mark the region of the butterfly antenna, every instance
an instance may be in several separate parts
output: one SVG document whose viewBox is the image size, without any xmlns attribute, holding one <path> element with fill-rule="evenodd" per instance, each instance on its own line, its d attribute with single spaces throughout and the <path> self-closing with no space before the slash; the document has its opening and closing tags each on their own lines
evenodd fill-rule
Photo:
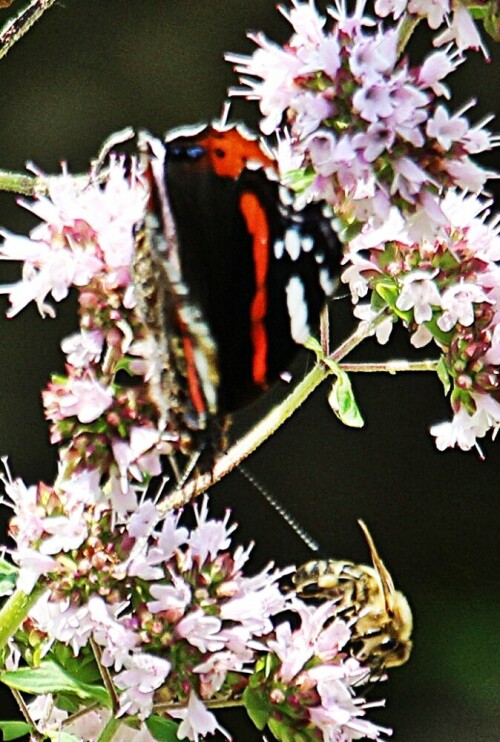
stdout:
<svg viewBox="0 0 500 742">
<path fill-rule="evenodd" d="M 240 463 L 237 467 L 241 473 L 255 488 L 292 529 L 311 550 L 315 552 L 319 551 L 319 544 L 301 525 L 295 517 L 284 507 L 280 501 L 265 488 L 247 468 Z"/>
</svg>

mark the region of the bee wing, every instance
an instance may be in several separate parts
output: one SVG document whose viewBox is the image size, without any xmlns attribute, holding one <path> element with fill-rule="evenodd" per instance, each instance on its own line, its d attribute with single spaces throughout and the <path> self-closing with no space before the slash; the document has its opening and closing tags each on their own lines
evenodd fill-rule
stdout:
<svg viewBox="0 0 500 742">
<path fill-rule="evenodd" d="M 366 538 L 370 551 L 374 567 L 380 579 L 382 589 L 384 597 L 386 610 L 392 616 L 395 606 L 395 587 L 391 576 L 380 557 L 377 550 L 372 537 L 366 525 L 362 520 L 357 520 Z"/>
</svg>

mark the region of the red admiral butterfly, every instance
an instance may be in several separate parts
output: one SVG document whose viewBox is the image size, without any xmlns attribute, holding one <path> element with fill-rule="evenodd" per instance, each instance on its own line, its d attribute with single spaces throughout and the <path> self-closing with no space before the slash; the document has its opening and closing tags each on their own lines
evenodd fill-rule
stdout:
<svg viewBox="0 0 500 742">
<path fill-rule="evenodd" d="M 142 134 L 142 149 L 146 154 L 146 174 L 150 190 L 150 199 L 144 224 L 138 232 L 134 274 L 141 309 L 159 352 L 159 374 L 151 392 L 164 417 L 167 428 L 180 436 L 179 449 L 187 453 L 203 445 L 214 446 L 214 430 L 221 430 L 226 414 L 244 406 L 269 386 L 289 364 L 298 346 L 317 328 L 320 312 L 332 290 L 340 258 L 339 241 L 321 204 L 311 204 L 297 212 L 291 205 L 291 194 L 278 183 L 276 164 L 270 152 L 240 126 L 206 125 L 169 132 L 164 143 Z"/>
</svg>

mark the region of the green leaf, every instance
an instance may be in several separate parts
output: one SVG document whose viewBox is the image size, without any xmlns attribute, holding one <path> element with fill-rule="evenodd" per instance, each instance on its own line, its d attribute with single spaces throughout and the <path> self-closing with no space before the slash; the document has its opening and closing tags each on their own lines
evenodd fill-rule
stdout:
<svg viewBox="0 0 500 742">
<path fill-rule="evenodd" d="M 0 721 L 0 730 L 2 733 L 2 740 L 5 742 L 23 737 L 33 731 L 33 726 L 24 721 Z"/>
<path fill-rule="evenodd" d="M 166 718 L 155 715 L 151 715 L 146 721 L 146 726 L 153 737 L 160 742 L 178 742 L 177 733 L 178 727 L 178 723 Z"/>
<path fill-rule="evenodd" d="M 70 675 L 77 677 L 80 682 L 94 684 L 101 684 L 101 678 L 98 667 L 93 654 L 88 651 L 88 647 L 81 650 L 79 655 L 75 657 L 71 648 L 56 641 L 53 646 L 50 653 L 47 658 L 53 659 L 60 666 Z"/>
<path fill-rule="evenodd" d="M 70 733 L 58 730 L 49 731 L 44 733 L 47 737 L 55 742 L 81 742 L 82 737 L 78 737 Z"/>
<path fill-rule="evenodd" d="M 270 714 L 269 706 L 260 691 L 247 686 L 243 694 L 243 701 L 248 714 L 253 723 L 259 731 L 263 730 L 268 722 Z"/>
<path fill-rule="evenodd" d="M 272 733 L 275 738 L 281 742 L 294 742 L 296 739 L 295 732 L 291 729 L 285 723 L 274 718 L 270 718 L 268 724 L 268 728 Z"/>
<path fill-rule="evenodd" d="M 445 396 L 449 393 L 451 386 L 450 376 L 447 365 L 443 356 L 441 356 L 438 361 L 437 368 L 437 373 L 438 377 L 442 384 L 444 388 Z"/>
<path fill-rule="evenodd" d="M 364 422 L 356 402 L 348 374 L 339 368 L 337 378 L 333 384 L 328 400 L 329 404 L 336 415 L 342 423 L 350 427 L 360 428 L 364 426 Z"/>
<path fill-rule="evenodd" d="M 10 687 L 20 691 L 30 693 L 35 695 L 49 693 L 66 693 L 76 695 L 79 699 L 96 701 L 100 704 L 111 708 L 111 702 L 108 692 L 100 685 L 90 684 L 82 682 L 65 671 L 56 662 L 48 661 L 35 668 L 23 668 L 12 671 L 5 671 L 0 673 L 0 681 Z"/>
<path fill-rule="evenodd" d="M 18 573 L 18 569 L 4 559 L 0 559 L 0 596 L 10 594 L 14 589 Z"/>
<path fill-rule="evenodd" d="M 321 345 L 317 339 L 311 336 L 310 335 L 303 344 L 305 348 L 314 352 L 319 360 L 323 359 L 324 355 Z"/>
<path fill-rule="evenodd" d="M 307 189 L 315 179 L 316 175 L 312 170 L 305 170 L 298 168 L 300 169 L 291 170 L 284 174 L 283 181 L 289 189 L 295 192 L 301 192 Z"/>
</svg>

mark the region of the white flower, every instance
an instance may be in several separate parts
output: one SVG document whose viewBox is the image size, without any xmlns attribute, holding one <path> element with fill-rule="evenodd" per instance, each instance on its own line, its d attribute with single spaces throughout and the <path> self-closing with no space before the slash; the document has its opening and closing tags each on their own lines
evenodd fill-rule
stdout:
<svg viewBox="0 0 500 742">
<path fill-rule="evenodd" d="M 188 739 L 197 742 L 208 734 L 213 734 L 219 730 L 229 741 L 231 738 L 227 731 L 219 725 L 215 717 L 205 706 L 195 693 L 191 692 L 187 708 L 176 710 L 169 710 L 168 714 L 174 718 L 183 720 L 177 732 L 178 739 Z"/>
<path fill-rule="evenodd" d="M 192 592 L 188 584 L 179 576 L 173 574 L 171 576 L 173 584 L 169 585 L 163 584 L 155 584 L 150 586 L 150 594 L 155 600 L 148 601 L 146 605 L 149 611 L 156 613 L 163 611 L 177 610 L 183 613 L 185 609 L 191 600 Z"/>
<path fill-rule="evenodd" d="M 127 662 L 127 668 L 114 677 L 114 683 L 119 689 L 124 691 L 120 697 L 120 713 L 136 714 L 142 719 L 148 718 L 152 709 L 154 692 L 164 683 L 171 669 L 171 663 L 167 660 L 148 653 L 138 653 L 131 656 Z"/>
<path fill-rule="evenodd" d="M 101 330 L 86 331 L 82 331 L 67 337 L 61 343 L 61 348 L 66 355 L 68 363 L 77 368 L 84 368 L 93 363 L 98 361 L 102 351 L 104 340 L 104 336 Z"/>
<path fill-rule="evenodd" d="M 444 311 L 437 321 L 438 326 L 446 333 L 458 322 L 462 325 L 469 326 L 474 322 L 474 303 L 481 303 L 489 299 L 479 285 L 462 282 L 451 286 L 445 290 L 441 297 L 441 306 Z"/>
<path fill-rule="evenodd" d="M 185 639 L 191 644 L 196 647 L 202 652 L 211 652 L 218 651 L 223 648 L 224 642 L 219 638 L 218 634 L 221 628 L 221 620 L 217 617 L 204 614 L 200 608 L 186 615 L 176 626 L 175 634 Z"/>
<path fill-rule="evenodd" d="M 114 400 L 113 392 L 111 388 L 105 386 L 92 376 L 80 379 L 76 378 L 70 378 L 68 384 L 64 389 L 64 394 L 60 395 L 58 399 L 61 417 L 67 417 L 76 416 L 81 423 L 88 423 L 93 421 L 100 417 L 105 410 L 110 407 Z"/>
<path fill-rule="evenodd" d="M 396 306 L 403 311 L 414 310 L 414 319 L 417 324 L 421 324 L 432 319 L 433 307 L 439 307 L 441 302 L 441 298 L 437 287 L 433 280 L 439 271 L 430 272 L 426 271 L 415 271 L 401 278 L 402 290 L 396 302 Z"/>
</svg>

